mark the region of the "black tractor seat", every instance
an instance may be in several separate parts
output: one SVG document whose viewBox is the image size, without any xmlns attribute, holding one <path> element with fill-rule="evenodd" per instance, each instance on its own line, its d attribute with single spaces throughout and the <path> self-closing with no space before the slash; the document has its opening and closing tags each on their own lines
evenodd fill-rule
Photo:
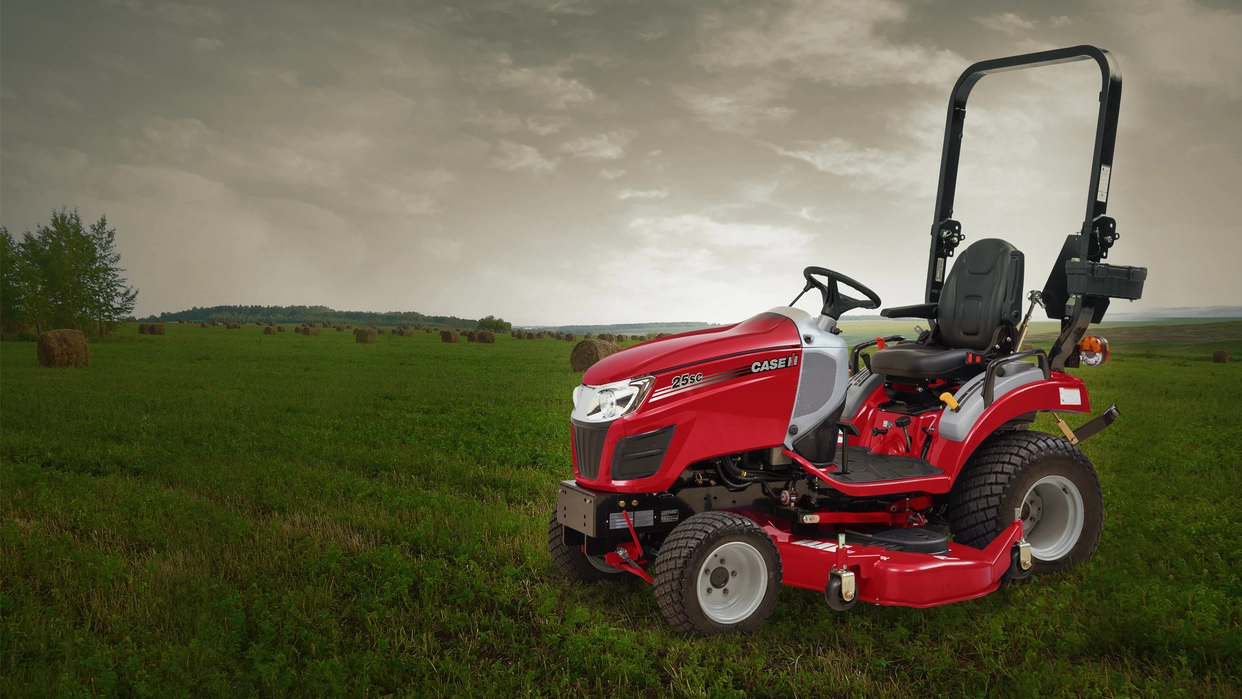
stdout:
<svg viewBox="0 0 1242 699">
<path fill-rule="evenodd" d="M 985 366 L 982 357 L 977 351 L 966 349 L 952 349 L 922 345 L 912 342 L 901 342 L 876 352 L 871 359 L 871 369 L 872 373 L 915 379 L 965 380 L 982 371 Z"/>
<path fill-rule="evenodd" d="M 957 380 L 969 378 L 982 371 L 986 365 L 983 355 L 987 354 L 1001 338 L 1012 339 L 1006 331 L 1020 320 L 1024 266 L 1023 254 L 1008 242 L 998 239 L 982 239 L 961 252 L 949 273 L 937 303 L 886 309 L 880 313 L 885 318 L 913 317 L 933 319 L 935 331 L 929 343 L 902 342 L 875 352 L 870 361 L 872 373 L 893 377 L 921 380 Z"/>
</svg>

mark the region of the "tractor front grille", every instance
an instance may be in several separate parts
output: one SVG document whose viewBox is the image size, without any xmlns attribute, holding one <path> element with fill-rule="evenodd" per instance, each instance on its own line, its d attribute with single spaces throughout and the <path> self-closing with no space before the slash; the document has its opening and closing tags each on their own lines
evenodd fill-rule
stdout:
<svg viewBox="0 0 1242 699">
<path fill-rule="evenodd" d="M 584 427 L 576 424 L 573 427 L 573 436 L 575 452 L 575 463 L 579 477 L 592 480 L 598 478 L 602 454 L 608 430 L 608 425 L 595 428 Z"/>
</svg>

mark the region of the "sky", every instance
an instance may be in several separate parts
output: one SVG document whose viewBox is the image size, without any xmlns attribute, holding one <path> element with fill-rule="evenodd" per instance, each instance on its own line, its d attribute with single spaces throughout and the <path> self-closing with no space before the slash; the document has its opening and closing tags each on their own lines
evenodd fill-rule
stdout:
<svg viewBox="0 0 1242 699">
<path fill-rule="evenodd" d="M 16 234 L 47 221 L 55 208 L 75 206 L 86 220 L 108 216 L 142 315 L 219 304 L 321 304 L 344 310 L 405 310 L 472 317 L 494 314 L 522 325 L 672 321 L 733 322 L 793 299 L 807 264 L 831 268 L 871 286 L 889 306 L 921 302 L 948 93 L 960 72 L 974 61 L 1089 42 L 1113 52 L 1125 78 L 1109 205 L 1121 236 L 1108 261 L 1149 268 L 1143 300 L 1113 310 L 1242 304 L 1242 8 L 1224 0 L 1099 0 L 1032 3 L 808 0 L 711 2 L 547 0 L 319 2 L 312 0 L 180 4 L 143 0 L 6 0 L 0 10 L 0 222 Z M 1093 62 L 986 77 L 970 96 L 955 214 L 968 240 L 1002 237 L 1025 251 L 1027 289 L 1041 288 L 1065 235 L 1079 230 L 1085 209 L 1100 76 Z"/>
</svg>

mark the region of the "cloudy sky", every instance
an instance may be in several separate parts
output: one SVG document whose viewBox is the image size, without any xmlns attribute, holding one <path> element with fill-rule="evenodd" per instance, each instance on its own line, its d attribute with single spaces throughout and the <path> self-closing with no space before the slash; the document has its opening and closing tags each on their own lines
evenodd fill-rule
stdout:
<svg viewBox="0 0 1242 699">
<path fill-rule="evenodd" d="M 474 317 L 492 313 L 523 324 L 679 320 L 730 322 L 793 298 L 804 265 L 824 265 L 870 284 L 890 306 L 921 301 L 947 93 L 963 67 L 976 60 L 1083 43 L 1109 48 L 1123 66 L 1124 88 L 1110 205 L 1122 236 L 1109 261 L 1149 267 L 1145 300 L 1117 310 L 1242 303 L 1242 128 L 1242 13 L 1235 2 L 1178 0 L 1011 3 L 908 0 L 739 2 L 524 0 L 341 3 L 305 0 L 188 4 L 143 0 L 5 1 L 0 24 L 0 221 L 15 233 L 46 221 L 51 210 L 67 204 L 91 219 L 107 213 L 144 314 L 225 303 L 322 304 L 349 310 L 407 310 Z M 1041 287 L 1063 238 L 1082 224 L 1100 77 L 1089 62 L 986 78 L 972 93 L 956 211 L 969 241 L 1003 236 L 1027 253 L 1026 287 Z"/>
</svg>

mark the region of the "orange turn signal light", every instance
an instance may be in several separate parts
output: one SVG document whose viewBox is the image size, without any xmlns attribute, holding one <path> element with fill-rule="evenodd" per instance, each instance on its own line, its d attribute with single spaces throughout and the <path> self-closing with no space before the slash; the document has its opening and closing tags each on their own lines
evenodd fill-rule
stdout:
<svg viewBox="0 0 1242 699">
<path fill-rule="evenodd" d="M 1090 366 L 1098 366 L 1103 364 L 1109 359 L 1109 349 L 1108 342 L 1105 338 L 1097 336 L 1084 336 L 1079 344 L 1079 351 L 1081 363 Z"/>
</svg>

